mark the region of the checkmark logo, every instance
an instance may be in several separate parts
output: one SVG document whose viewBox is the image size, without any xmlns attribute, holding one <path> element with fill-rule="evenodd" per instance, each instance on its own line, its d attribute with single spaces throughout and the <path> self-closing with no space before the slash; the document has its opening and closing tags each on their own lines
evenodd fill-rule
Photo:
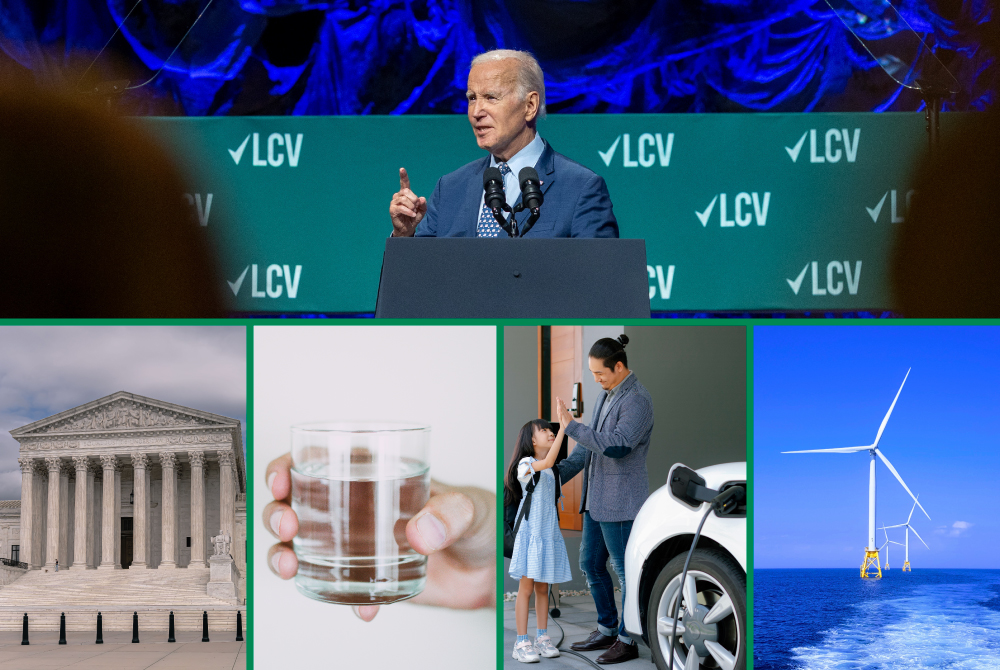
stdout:
<svg viewBox="0 0 1000 670">
<path fill-rule="evenodd" d="M 619 135 L 611 146 L 607 152 L 597 151 L 607 167 L 609 166 L 612 158 L 621 139 L 621 135 Z"/>
<path fill-rule="evenodd" d="M 808 262 L 794 281 L 794 282 L 790 279 L 785 278 L 789 285 L 792 289 L 795 295 L 797 295 L 801 286 L 802 282 L 807 271 L 809 266 Z"/>
<path fill-rule="evenodd" d="M 251 134 L 248 134 L 241 144 L 237 150 L 228 149 L 228 150 L 232 157 L 236 165 L 238 165 L 240 161 L 249 140 Z"/>
<path fill-rule="evenodd" d="M 797 162 L 797 158 L 804 143 L 804 141 L 809 131 L 805 131 L 799 140 L 793 148 L 785 147 L 786 151 L 792 160 L 793 162 Z"/>
<path fill-rule="evenodd" d="M 234 296 L 238 295 L 240 289 L 249 268 L 249 264 L 237 279 L 235 282 L 227 281 L 230 287 L 234 294 Z"/>
<path fill-rule="evenodd" d="M 866 209 L 873 221 L 873 223 L 877 223 L 881 210 L 885 202 L 888 192 L 888 190 L 883 196 L 875 208 L 870 208 L 866 207 Z"/>
<path fill-rule="evenodd" d="M 695 211 L 695 213 L 704 228 L 707 226 L 707 222 L 714 208 L 714 206 L 719 196 L 717 195 L 713 197 L 713 198 L 708 207 L 702 212 Z"/>
</svg>

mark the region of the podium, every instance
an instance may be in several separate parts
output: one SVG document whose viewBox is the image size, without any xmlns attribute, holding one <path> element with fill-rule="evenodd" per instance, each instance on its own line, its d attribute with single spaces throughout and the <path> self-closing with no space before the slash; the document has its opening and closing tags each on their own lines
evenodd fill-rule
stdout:
<svg viewBox="0 0 1000 670">
<path fill-rule="evenodd" d="M 650 317 L 649 294 L 644 240 L 634 239 L 387 238 L 385 248 L 375 316 L 379 318 L 469 318 L 499 319 L 514 318 L 585 318 L 646 319 Z"/>
</svg>

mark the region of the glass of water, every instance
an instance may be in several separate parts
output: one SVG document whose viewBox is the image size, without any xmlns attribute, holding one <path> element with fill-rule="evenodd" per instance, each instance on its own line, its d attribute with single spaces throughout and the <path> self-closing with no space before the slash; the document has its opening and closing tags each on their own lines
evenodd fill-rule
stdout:
<svg viewBox="0 0 1000 670">
<path fill-rule="evenodd" d="M 384 422 L 329 422 L 292 426 L 292 506 L 299 518 L 299 531 L 293 542 L 299 565 L 295 583 L 299 591 L 311 598 L 325 602 L 354 605 L 380 605 L 407 599 L 421 593 L 425 583 L 427 558 L 410 547 L 405 534 L 406 523 L 427 503 L 429 496 L 429 426 L 415 424 Z"/>
</svg>

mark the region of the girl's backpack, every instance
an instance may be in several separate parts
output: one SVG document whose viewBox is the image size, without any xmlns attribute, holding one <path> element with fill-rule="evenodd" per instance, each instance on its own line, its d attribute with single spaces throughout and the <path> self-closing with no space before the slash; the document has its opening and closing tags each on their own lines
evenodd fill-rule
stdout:
<svg viewBox="0 0 1000 670">
<path fill-rule="evenodd" d="M 541 476 L 540 472 L 534 474 L 531 481 L 526 486 L 526 496 L 519 515 L 517 505 L 504 505 L 504 516 L 505 526 L 504 535 L 504 558 L 512 558 L 515 541 L 522 519 L 527 518 L 530 513 L 532 493 Z M 552 469 L 556 484 L 555 491 L 555 503 L 558 504 L 558 500 L 561 494 L 560 480 L 557 465 L 553 465 Z"/>
</svg>

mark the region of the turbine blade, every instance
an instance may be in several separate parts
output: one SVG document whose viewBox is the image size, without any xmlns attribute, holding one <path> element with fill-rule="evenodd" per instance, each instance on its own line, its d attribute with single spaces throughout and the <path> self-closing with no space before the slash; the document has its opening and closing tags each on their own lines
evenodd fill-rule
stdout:
<svg viewBox="0 0 1000 670">
<path fill-rule="evenodd" d="M 890 407 L 881 424 L 874 442 L 872 446 L 877 447 L 882 434 L 900 394 L 910 371 L 909 368 L 903 381 Z"/>
<path fill-rule="evenodd" d="M 906 546 L 902 543 L 901 543 L 894 541 L 889 541 L 892 543 L 896 544 L 900 546 Z"/>
<path fill-rule="evenodd" d="M 876 447 L 875 452 L 881 459 L 907 492 L 914 499 L 915 503 L 922 510 L 930 521 L 929 515 L 919 503 L 917 499 L 907 486 L 893 466 L 883 454 Z"/>
<path fill-rule="evenodd" d="M 908 526 L 909 530 L 911 530 L 918 538 L 921 542 L 925 544 L 925 548 L 926 546 L 929 550 L 929 546 L 922 539 L 916 531 L 910 526 Z"/>
<path fill-rule="evenodd" d="M 907 525 L 909 523 L 912 518 L 912 515 L 915 510 L 916 506 L 916 500 L 914 504 L 911 508 L 911 511 L 907 521 Z M 919 497 L 919 493 L 917 497 L 918 499 Z"/>
<path fill-rule="evenodd" d="M 903 523 L 905 524 L 901 524 L 884 527 L 887 528 L 893 528 L 906 526 L 907 524 Z"/>
<path fill-rule="evenodd" d="M 872 445 L 866 446 L 850 447 L 842 448 L 824 449 L 804 450 L 780 452 L 785 454 L 794 453 L 853 453 L 861 451 L 870 450 Z"/>
</svg>

